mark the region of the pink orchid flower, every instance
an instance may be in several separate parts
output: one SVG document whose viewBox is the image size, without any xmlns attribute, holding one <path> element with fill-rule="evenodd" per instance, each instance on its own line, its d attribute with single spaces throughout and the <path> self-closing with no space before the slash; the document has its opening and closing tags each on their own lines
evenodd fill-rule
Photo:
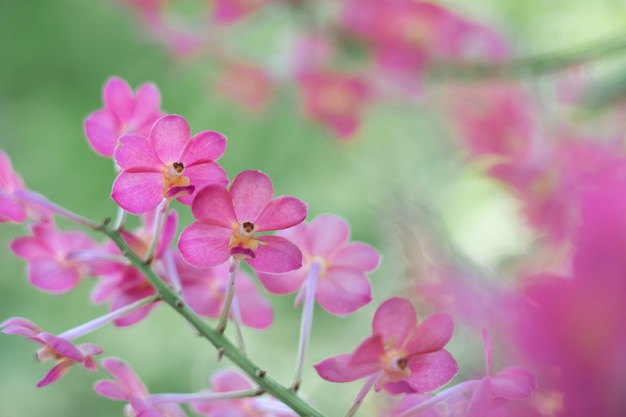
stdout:
<svg viewBox="0 0 626 417">
<path fill-rule="evenodd" d="M 303 266 L 299 269 L 281 274 L 258 273 L 258 277 L 267 290 L 276 294 L 288 294 L 300 289 L 297 301 L 300 302 L 305 296 L 307 289 L 307 277 L 313 263 L 318 263 L 320 267 L 315 298 L 319 305 L 327 311 L 336 315 L 346 315 L 371 302 L 371 285 L 366 275 L 378 266 L 380 256 L 374 248 L 366 244 L 357 242 L 349 242 L 350 232 L 348 223 L 342 218 L 328 214 L 319 216 L 308 224 L 303 223 L 289 229 L 278 232 L 277 235 L 288 239 L 299 247 L 303 255 Z"/>
<path fill-rule="evenodd" d="M 224 306 L 228 282 L 229 268 L 228 262 L 217 266 L 203 269 L 195 268 L 184 261 L 180 256 L 176 256 L 175 261 L 181 284 L 183 297 L 191 309 L 200 315 L 212 318 L 218 318 Z M 273 320 L 273 313 L 271 303 L 260 294 L 248 275 L 243 271 L 239 270 L 237 275 L 235 288 L 242 324 L 255 329 L 264 329 L 269 327 Z"/>
<path fill-rule="evenodd" d="M 353 353 L 336 356 L 325 360 L 314 366 L 323 379 L 334 382 L 348 382 L 369 376 L 375 379 L 374 386 L 376 391 L 383 389 L 393 394 L 428 392 L 435 390 L 450 381 L 458 371 L 457 363 L 450 354 L 443 348 L 452 336 L 453 324 L 449 315 L 441 313 L 432 315 L 417 325 L 417 317 L 411 302 L 404 298 L 394 297 L 384 302 L 378 307 L 373 320 L 373 335 L 363 341 Z"/>
<path fill-rule="evenodd" d="M 219 185 L 210 185 L 199 191 L 192 205 L 192 213 L 196 221 L 182 231 L 178 244 L 182 256 L 189 263 L 200 268 L 215 266 L 224 263 L 231 257 L 242 257 L 255 271 L 277 273 L 289 271 L 301 267 L 302 255 L 297 246 L 281 236 L 260 236 L 255 233 L 288 228 L 302 222 L 306 216 L 307 208 L 305 203 L 291 196 L 284 196 L 273 198 L 273 189 L 271 181 L 268 176 L 261 172 L 248 170 L 237 175 L 229 190 Z"/>
<path fill-rule="evenodd" d="M 265 398 L 253 397 L 251 398 L 242 398 L 238 399 L 195 402 L 191 404 L 195 411 L 208 416 L 259 417 L 296 417 L 296 414 L 284 404 L 273 398 Z M 243 391 L 255 388 L 251 381 L 239 372 L 232 370 L 221 370 L 214 373 L 211 377 L 211 385 L 215 393 Z"/>
<path fill-rule="evenodd" d="M 75 345 L 64 338 L 53 334 L 44 332 L 32 322 L 23 318 L 16 317 L 7 320 L 0 325 L 3 333 L 23 336 L 43 346 L 36 352 L 36 359 L 42 362 L 52 358 L 57 364 L 48 373 L 37 385 L 37 387 L 42 387 L 54 382 L 66 374 L 74 364 L 79 363 L 83 365 L 88 371 L 96 371 L 97 369 L 93 356 L 103 353 L 102 347 L 92 344 L 85 344 Z"/>
<path fill-rule="evenodd" d="M 142 84 L 134 95 L 128 83 L 119 77 L 112 77 L 106 83 L 103 90 L 104 108 L 94 112 L 85 120 L 84 127 L 87 138 L 94 151 L 106 157 L 112 157 L 119 137 L 125 134 L 135 134 L 146 136 L 156 121 L 163 115 L 160 109 L 160 93 L 157 87 L 152 83 Z"/>
<path fill-rule="evenodd" d="M 141 214 L 157 207 L 163 199 L 171 200 L 176 199 L 186 205 L 191 204 L 196 191 L 202 187 L 211 184 L 227 185 L 228 180 L 224 171 L 215 161 L 224 154 L 227 138 L 219 132 L 211 131 L 201 131 L 192 137 L 189 125 L 183 117 L 176 115 L 167 115 L 156 121 L 148 137 L 135 134 L 127 134 L 121 137 L 114 154 L 115 160 L 121 170 L 113 185 L 111 196 L 122 208 L 133 214 Z"/>
<path fill-rule="evenodd" d="M 143 382 L 139 378 L 129 364 L 122 360 L 117 358 L 106 358 L 101 361 L 102 367 L 110 373 L 116 380 L 100 380 L 95 383 L 94 388 L 95 392 L 102 396 L 116 400 L 127 401 L 128 403 L 125 407 L 125 412 L 127 416 L 146 417 L 185 417 L 186 413 L 177 404 L 164 402 L 151 404 L 149 394 Z"/>
<path fill-rule="evenodd" d="M 11 242 L 11 248 L 17 256 L 29 261 L 28 273 L 29 281 L 32 285 L 45 291 L 53 293 L 66 293 L 78 285 L 82 277 L 95 274 L 98 270 L 97 266 L 86 261 L 82 261 L 74 257 L 76 253 L 87 250 L 97 250 L 97 246 L 88 235 L 75 231 L 63 232 L 57 230 L 52 222 L 35 224 L 30 227 L 34 236 L 18 237 Z"/>
</svg>

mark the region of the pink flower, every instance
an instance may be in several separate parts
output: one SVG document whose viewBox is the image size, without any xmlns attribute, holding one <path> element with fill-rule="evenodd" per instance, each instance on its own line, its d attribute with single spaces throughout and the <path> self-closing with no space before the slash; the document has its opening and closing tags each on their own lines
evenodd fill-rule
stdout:
<svg viewBox="0 0 626 417">
<path fill-rule="evenodd" d="M 271 101 L 273 92 L 273 86 L 272 81 L 267 73 L 261 68 L 241 63 L 230 63 L 225 66 L 216 83 L 216 89 L 223 94 L 234 101 L 244 106 L 249 110 L 259 112 L 265 109 Z"/>
<path fill-rule="evenodd" d="M 156 122 L 148 137 L 132 134 L 122 136 L 114 153 L 115 160 L 121 170 L 113 185 L 111 196 L 124 209 L 135 214 L 144 213 L 156 207 L 164 199 L 172 200 L 177 199 L 184 204 L 191 204 L 195 191 L 206 185 L 213 184 L 227 185 L 228 181 L 225 172 L 215 161 L 224 154 L 227 138 L 219 132 L 211 131 L 201 131 L 192 137 L 189 126 L 183 117 L 176 115 L 169 115 L 163 117 Z"/>
<path fill-rule="evenodd" d="M 356 75 L 349 75 L 318 71 L 308 71 L 298 75 L 297 79 L 301 93 L 303 111 L 309 118 L 330 128 L 332 132 L 341 138 L 346 139 L 354 134 L 360 123 L 361 116 L 370 96 L 370 89 L 365 80 Z"/>
<path fill-rule="evenodd" d="M 287 294 L 300 289 L 298 301 L 302 300 L 307 290 L 306 281 L 311 266 L 315 262 L 320 265 L 316 294 L 316 301 L 328 312 L 338 315 L 346 315 L 365 305 L 371 301 L 371 286 L 366 274 L 377 267 L 380 257 L 376 250 L 367 244 L 349 241 L 350 235 L 349 225 L 344 219 L 331 215 L 321 215 L 308 224 L 303 223 L 292 228 L 276 233 L 294 243 L 301 249 L 303 256 L 303 265 L 300 269 L 280 274 L 258 273 L 259 278 L 268 291 L 278 294 Z"/>
<path fill-rule="evenodd" d="M 273 186 L 268 176 L 258 171 L 243 171 L 234 179 L 229 191 L 221 185 L 210 185 L 200 191 L 192 204 L 192 213 L 196 221 L 182 231 L 178 244 L 181 254 L 185 260 L 196 267 L 203 268 L 224 264 L 231 256 L 242 257 L 255 271 L 276 273 L 289 271 L 301 267 L 302 255 L 299 249 L 285 238 L 277 236 L 258 236 L 257 233 L 288 228 L 300 223 L 306 218 L 307 207 L 305 203 L 293 197 L 285 196 L 273 198 Z"/>
<path fill-rule="evenodd" d="M 125 406 L 126 415 L 130 415 L 140 417 L 186 417 L 185 413 L 177 404 L 164 402 L 155 403 L 151 403 L 148 392 L 144 384 L 135 373 L 131 366 L 121 359 L 115 358 L 104 358 L 101 363 L 103 368 L 107 370 L 116 380 L 100 380 L 95 383 L 94 388 L 95 392 L 103 396 L 116 400 L 127 401 L 129 404 Z"/>
<path fill-rule="evenodd" d="M 253 13 L 267 2 L 267 0 L 216 0 L 213 14 L 213 18 L 216 23 L 223 24 L 228 24 L 233 23 Z"/>
<path fill-rule="evenodd" d="M 39 361 L 45 361 L 52 358 L 57 364 L 48 373 L 37 385 L 37 387 L 42 387 L 56 381 L 68 372 L 71 367 L 77 363 L 81 363 L 88 371 L 97 371 L 95 362 L 92 356 L 100 354 L 103 352 L 102 348 L 93 344 L 87 344 L 75 345 L 63 338 L 49 333 L 44 332 L 32 322 L 26 319 L 16 317 L 7 320 L 0 325 L 3 333 L 23 336 L 43 346 L 36 352 L 36 359 Z"/>
<path fill-rule="evenodd" d="M 442 313 L 431 315 L 418 325 L 414 308 L 408 299 L 396 297 L 389 299 L 380 305 L 373 318 L 373 335 L 363 341 L 352 354 L 344 354 L 327 359 L 316 365 L 316 369 L 322 378 L 334 382 L 349 382 L 368 376 L 375 377 L 375 391 L 383 389 L 393 394 L 432 391 L 447 383 L 458 371 L 458 366 L 448 351 L 442 349 L 452 336 L 453 324 L 450 316 Z"/>
<path fill-rule="evenodd" d="M 148 83 L 141 85 L 135 95 L 124 79 L 113 77 L 106 82 L 103 93 L 104 108 L 94 112 L 85 120 L 84 127 L 87 138 L 94 151 L 106 157 L 112 157 L 119 137 L 125 134 L 136 134 L 145 136 L 149 133 L 152 126 L 162 115 L 160 108 L 160 92 L 154 84 Z"/>
<path fill-rule="evenodd" d="M 199 402 L 192 403 L 192 408 L 196 411 L 208 416 L 259 417 L 294 417 L 297 415 L 286 406 L 274 398 L 264 398 L 254 397 L 252 398 L 246 398 L 227 400 L 222 400 Z M 221 370 L 211 375 L 211 384 L 213 388 L 213 392 L 219 393 L 224 392 L 242 391 L 252 389 L 254 386 L 251 381 L 237 371 L 229 370 Z"/>
<path fill-rule="evenodd" d="M 73 258 L 74 253 L 91 249 L 96 250 L 96 244 L 86 235 L 76 231 L 62 232 L 55 229 L 54 225 L 50 222 L 31 225 L 33 236 L 23 237 L 18 237 L 11 242 L 11 248 L 16 255 L 29 261 L 28 273 L 29 281 L 33 286 L 52 293 L 64 293 L 73 289 L 80 281 L 82 277 L 93 274 L 97 268 L 93 265 Z"/>
<path fill-rule="evenodd" d="M 195 268 L 184 261 L 178 255 L 175 260 L 181 284 L 183 297 L 191 309 L 200 315 L 212 318 L 218 318 L 223 308 L 226 296 L 226 288 L 228 284 L 229 268 L 228 262 L 217 266 L 204 269 Z M 273 320 L 273 314 L 271 305 L 268 300 L 261 296 L 247 274 L 239 269 L 236 281 L 235 290 L 242 322 L 246 326 L 257 329 L 264 329 L 270 326 Z"/>
</svg>

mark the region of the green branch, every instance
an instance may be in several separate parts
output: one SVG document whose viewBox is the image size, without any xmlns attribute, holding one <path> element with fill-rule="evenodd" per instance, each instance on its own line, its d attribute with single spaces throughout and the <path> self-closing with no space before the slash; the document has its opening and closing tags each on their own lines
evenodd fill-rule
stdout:
<svg viewBox="0 0 626 417">
<path fill-rule="evenodd" d="M 174 291 L 136 254 L 132 250 L 119 234 L 106 223 L 98 228 L 109 237 L 117 246 L 123 255 L 129 259 L 133 265 L 144 275 L 160 294 L 163 300 L 187 320 L 201 335 L 207 339 L 217 348 L 219 353 L 227 357 L 260 386 L 264 391 L 281 401 L 302 417 L 326 417 L 322 413 L 314 408 L 289 389 L 281 385 L 247 357 L 226 338 L 210 327 L 188 307 L 175 291 Z"/>
</svg>

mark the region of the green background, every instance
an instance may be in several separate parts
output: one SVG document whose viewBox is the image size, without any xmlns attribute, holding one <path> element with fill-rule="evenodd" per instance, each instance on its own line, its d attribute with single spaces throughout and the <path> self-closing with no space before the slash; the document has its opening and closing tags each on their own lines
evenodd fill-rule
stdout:
<svg viewBox="0 0 626 417">
<path fill-rule="evenodd" d="M 158 44 L 149 40 L 134 17 L 114 2 L 66 0 L 36 2 L 0 0 L 0 145 L 30 188 L 84 216 L 98 220 L 115 214 L 115 206 L 108 194 L 114 177 L 112 162 L 93 153 L 85 140 L 82 123 L 89 113 L 101 107 L 101 89 L 108 76 L 121 75 L 134 88 L 148 79 L 160 87 L 165 111 L 186 116 L 194 132 L 206 129 L 219 130 L 230 138 L 225 156 L 220 161 L 231 178 L 244 169 L 260 169 L 271 176 L 277 195 L 293 195 L 309 203 L 309 220 L 322 213 L 333 213 L 349 219 L 354 239 L 370 243 L 383 252 L 382 264 L 372 276 L 375 302 L 347 318 L 336 318 L 317 308 L 308 363 L 313 365 L 328 356 L 351 351 L 368 333 L 374 307 L 389 296 L 407 292 L 403 235 L 416 218 L 429 218 L 447 242 L 483 268 L 497 268 L 506 258 L 524 253 L 533 236 L 520 222 L 517 203 L 497 185 L 463 162 L 463 154 L 453 146 L 449 128 L 433 101 L 414 106 L 396 102 L 383 102 L 367 110 L 362 127 L 353 143 L 339 144 L 319 126 L 307 122 L 300 113 L 292 85 L 280 87 L 271 107 L 262 115 L 249 114 L 210 89 L 215 67 L 209 60 L 176 61 Z M 626 4 L 622 1 L 483 1 L 450 3 L 452 8 L 496 27 L 511 41 L 516 55 L 524 56 L 586 43 L 620 32 L 626 20 Z M 193 335 L 179 317 L 162 305 L 141 325 L 125 329 L 106 328 L 85 339 L 105 346 L 105 356 L 120 356 L 131 363 L 153 393 L 203 390 L 212 370 L 228 364 L 217 364 L 212 346 Z M 122 416 L 122 403 L 102 398 L 92 392 L 93 381 L 107 376 L 103 371 L 93 375 L 75 368 L 59 382 L 40 390 L 34 387 L 50 367 L 33 360 L 35 345 L 22 338 L 0 335 L 0 416 Z M 107 311 L 104 305 L 93 306 L 87 301 L 93 283 L 87 280 L 69 295 L 53 296 L 30 287 L 25 276 L 26 263 L 10 254 L 9 242 L 26 231 L 22 225 L 0 225 L 0 320 L 13 316 L 27 317 L 49 332 L 61 332 Z M 267 296 L 276 304 L 275 325 L 267 332 L 245 331 L 251 357 L 286 385 L 290 381 L 298 341 L 299 311 L 292 308 L 293 296 Z M 232 30 L 241 48 L 265 57 L 274 52 L 268 39 L 295 28 L 287 13 L 275 10 Z M 308 366 L 302 392 L 331 417 L 344 413 L 361 383 L 337 385 L 323 381 Z M 457 331 L 450 350 L 463 361 L 469 352 L 480 352 L 480 344 Z M 175 203 L 183 226 L 192 221 L 187 208 Z M 371 397 L 361 415 L 376 405 Z M 473 366 L 480 369 L 482 357 Z"/>
</svg>

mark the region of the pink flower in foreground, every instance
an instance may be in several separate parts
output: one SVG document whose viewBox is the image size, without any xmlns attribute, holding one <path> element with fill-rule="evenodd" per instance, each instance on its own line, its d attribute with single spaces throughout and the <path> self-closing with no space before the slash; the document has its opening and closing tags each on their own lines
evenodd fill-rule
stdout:
<svg viewBox="0 0 626 417">
<path fill-rule="evenodd" d="M 367 244 L 349 241 L 350 235 L 349 225 L 344 219 L 331 215 L 321 215 L 308 224 L 304 223 L 276 234 L 291 241 L 299 247 L 303 255 L 303 266 L 299 269 L 281 274 L 258 273 L 258 277 L 267 290 L 276 294 L 288 294 L 299 289 L 298 302 L 302 300 L 307 290 L 307 276 L 313 263 L 318 263 L 320 268 L 315 298 L 319 305 L 332 314 L 346 315 L 365 305 L 371 301 L 371 286 L 366 274 L 377 267 L 380 257 L 376 250 Z"/>
<path fill-rule="evenodd" d="M 95 383 L 94 388 L 95 392 L 103 396 L 116 400 L 127 401 L 128 403 L 125 408 L 126 415 L 140 417 L 186 417 L 185 413 L 177 404 L 164 402 L 151 403 L 148 392 L 144 384 L 135 373 L 131 366 L 121 359 L 115 358 L 106 358 L 101 361 L 102 367 L 108 371 L 116 380 L 100 380 Z"/>
<path fill-rule="evenodd" d="M 36 359 L 39 361 L 45 361 L 52 358 L 57 364 L 48 373 L 37 385 L 37 387 L 42 387 L 54 382 L 66 374 L 73 365 L 80 362 L 88 371 L 96 371 L 97 368 L 92 356 L 103 353 L 102 347 L 92 344 L 85 344 L 75 345 L 63 338 L 49 333 L 44 332 L 32 322 L 26 319 L 16 317 L 7 320 L 0 325 L 3 333 L 23 336 L 43 346 L 36 352 Z"/>
<path fill-rule="evenodd" d="M 228 181 L 225 172 L 215 161 L 224 154 L 227 138 L 219 132 L 211 131 L 201 131 L 192 137 L 189 126 L 183 117 L 176 115 L 169 115 L 163 117 L 156 122 L 148 137 L 132 134 L 128 134 L 121 137 L 114 154 L 115 160 L 121 170 L 113 185 L 111 196 L 124 209 L 134 214 L 144 213 L 156 207 L 164 199 L 178 199 L 181 203 L 189 205 L 193 199 L 195 190 L 210 184 L 226 185 Z"/>
<path fill-rule="evenodd" d="M 296 414 L 284 404 L 273 398 L 250 397 L 246 398 L 227 400 L 220 400 L 192 403 L 192 408 L 198 412 L 208 416 L 257 417 L 296 417 Z M 211 384 L 213 388 L 213 392 L 219 393 L 224 392 L 242 391 L 254 388 L 254 386 L 250 380 L 237 371 L 229 370 L 221 370 L 214 373 L 211 377 Z"/>
<path fill-rule="evenodd" d="M 353 353 L 336 356 L 325 360 L 314 366 L 323 379 L 334 382 L 348 382 L 369 376 L 375 377 L 375 391 L 383 389 L 393 394 L 406 393 L 429 392 L 437 389 L 451 380 L 458 371 L 458 365 L 449 352 L 442 349 L 452 336 L 453 324 L 449 315 L 440 313 L 431 315 L 418 325 L 414 308 L 408 299 L 395 297 L 387 300 L 378 307 L 373 320 L 373 335 L 363 341 Z"/>
<path fill-rule="evenodd" d="M 161 99 L 159 90 L 153 83 L 142 84 L 134 95 L 130 87 L 122 78 L 112 77 L 107 81 L 103 90 L 104 108 L 94 112 L 85 120 L 84 127 L 87 138 L 94 151 L 106 157 L 112 157 L 119 137 L 124 134 L 130 133 L 146 136 L 149 132 L 153 125 L 162 115 L 160 108 Z"/>
<path fill-rule="evenodd" d="M 219 318 L 225 302 L 229 273 L 229 266 L 228 262 L 217 266 L 203 269 L 195 268 L 184 261 L 181 257 L 177 256 L 175 260 L 177 269 L 181 284 L 183 297 L 191 309 L 200 315 L 212 318 Z M 236 297 L 241 317 L 242 324 L 255 329 L 264 329 L 270 326 L 273 320 L 272 306 L 268 300 L 261 296 L 248 275 L 240 269 L 237 275 L 235 287 Z"/>
<path fill-rule="evenodd" d="M 77 231 L 63 232 L 57 231 L 52 223 L 41 223 L 30 226 L 34 236 L 18 237 L 11 242 L 11 248 L 17 256 L 29 261 L 28 273 L 29 281 L 33 286 L 52 293 L 64 293 L 69 291 L 79 284 L 81 277 L 94 274 L 94 266 L 73 258 L 74 253 L 86 250 L 96 249 L 96 244 L 86 235 Z"/>
<path fill-rule="evenodd" d="M 242 171 L 234 180 L 229 190 L 219 185 L 210 185 L 200 191 L 192 204 L 192 213 L 196 221 L 182 231 L 178 244 L 182 256 L 189 263 L 201 269 L 225 263 L 231 256 L 243 258 L 255 271 L 277 273 L 289 271 L 301 267 L 302 254 L 296 246 L 285 238 L 277 236 L 258 236 L 257 233 L 288 228 L 302 222 L 306 216 L 307 208 L 305 203 L 291 196 L 284 196 L 273 198 L 273 189 L 271 181 L 268 176 L 258 171 Z"/>
</svg>

